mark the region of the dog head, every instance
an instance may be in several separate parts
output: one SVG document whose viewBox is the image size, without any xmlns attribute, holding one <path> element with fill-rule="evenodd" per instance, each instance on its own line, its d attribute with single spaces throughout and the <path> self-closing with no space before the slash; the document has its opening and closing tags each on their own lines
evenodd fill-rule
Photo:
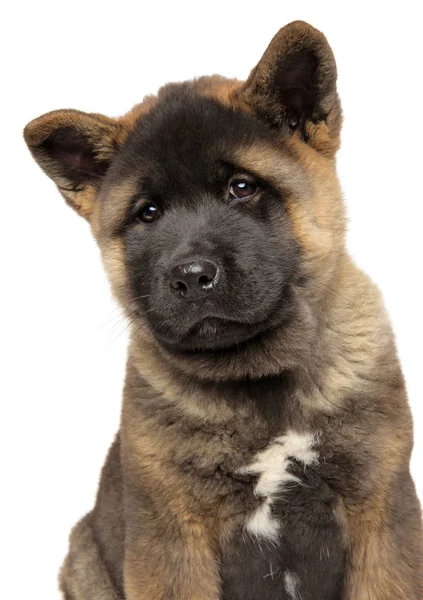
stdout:
<svg viewBox="0 0 423 600">
<path fill-rule="evenodd" d="M 188 83 L 168 85 L 119 120 L 68 110 L 51 112 L 27 124 L 24 137 L 36 161 L 55 182 L 68 203 L 92 224 L 114 292 L 132 322 L 134 341 L 139 348 L 202 378 L 232 378 L 272 374 L 295 363 L 310 344 L 318 303 L 335 272 L 344 234 L 342 201 L 336 176 L 334 156 L 339 144 L 341 113 L 336 87 L 336 68 L 332 52 L 323 34 L 303 22 L 294 22 L 279 31 L 246 82 L 208 76 Z"/>
</svg>

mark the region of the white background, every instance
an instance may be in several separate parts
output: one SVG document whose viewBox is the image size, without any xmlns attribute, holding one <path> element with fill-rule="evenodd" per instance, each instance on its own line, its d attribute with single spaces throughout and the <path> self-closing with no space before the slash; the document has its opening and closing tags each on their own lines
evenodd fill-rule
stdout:
<svg viewBox="0 0 423 600">
<path fill-rule="evenodd" d="M 70 528 L 92 505 L 102 462 L 118 425 L 126 343 L 125 325 L 111 298 L 98 253 L 86 223 L 67 207 L 52 183 L 36 166 L 24 145 L 20 132 L 28 120 L 55 108 L 71 108 L 119 116 L 163 83 L 216 72 L 245 79 L 277 29 L 293 19 L 303 18 L 325 32 L 334 50 L 339 67 L 339 86 L 345 117 L 342 146 L 338 164 L 350 220 L 348 243 L 353 256 L 381 287 L 394 325 L 415 419 L 416 443 L 412 468 L 419 492 L 423 497 L 422 318 L 422 156 L 421 31 L 416 2 L 387 3 L 303 2 L 152 2 L 42 2 L 15 2 L 1 18 L 2 67 L 1 196 L 1 289 L 0 336 L 2 350 L 1 399 L 1 531 L 2 572 L 1 596 L 8 600 L 57 599 L 56 574 L 65 552 Z"/>
</svg>

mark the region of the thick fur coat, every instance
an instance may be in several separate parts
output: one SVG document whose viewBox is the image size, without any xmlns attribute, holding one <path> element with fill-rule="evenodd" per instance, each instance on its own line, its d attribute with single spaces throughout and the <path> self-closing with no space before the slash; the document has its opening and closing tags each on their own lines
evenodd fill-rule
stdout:
<svg viewBox="0 0 423 600">
<path fill-rule="evenodd" d="M 345 248 L 345 214 L 335 163 L 342 120 L 333 54 L 324 36 L 305 22 L 293 22 L 279 31 L 245 83 L 214 76 L 166 86 L 118 120 L 71 110 L 56 111 L 34 120 L 25 128 L 25 139 L 36 161 L 55 182 L 67 202 L 90 222 L 114 293 L 132 324 L 120 430 L 111 448 L 102 475 L 96 506 L 73 530 L 60 581 L 66 600 L 417 600 L 423 599 L 423 564 L 421 514 L 409 470 L 412 441 L 412 422 L 392 331 L 378 289 L 353 263 Z"/>
</svg>

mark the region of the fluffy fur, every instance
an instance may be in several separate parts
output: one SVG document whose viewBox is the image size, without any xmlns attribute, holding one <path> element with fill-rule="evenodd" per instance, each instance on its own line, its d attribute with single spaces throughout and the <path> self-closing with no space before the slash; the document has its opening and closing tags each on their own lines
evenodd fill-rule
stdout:
<svg viewBox="0 0 423 600">
<path fill-rule="evenodd" d="M 412 422 L 391 328 L 378 289 L 351 261 L 345 248 L 345 216 L 335 163 L 342 121 L 333 54 L 324 36 L 305 22 L 294 22 L 279 31 L 246 82 L 213 76 L 166 86 L 118 120 L 69 110 L 52 112 L 29 123 L 24 136 L 35 159 L 53 180 L 68 203 L 89 221 L 115 295 L 132 323 L 120 430 L 103 469 L 96 506 L 74 529 L 60 581 L 66 600 L 293 600 L 419 600 L 423 597 L 422 516 L 408 468 L 412 445 Z M 172 268 L 211 260 L 220 273 L 212 291 L 200 301 L 186 302 L 181 285 L 169 285 Z M 240 179 L 253 186 L 254 192 L 248 199 L 235 199 L 232 186 Z M 159 217 L 155 222 L 143 222 L 144 209 L 152 206 Z M 206 276 L 194 283 L 205 287 Z"/>
</svg>

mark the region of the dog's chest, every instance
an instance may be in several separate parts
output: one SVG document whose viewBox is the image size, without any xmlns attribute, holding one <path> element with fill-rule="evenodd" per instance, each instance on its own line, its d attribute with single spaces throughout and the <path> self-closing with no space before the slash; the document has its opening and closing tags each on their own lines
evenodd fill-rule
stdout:
<svg viewBox="0 0 423 600">
<path fill-rule="evenodd" d="M 252 477 L 249 487 L 254 500 L 245 506 L 243 517 L 224 546 L 221 571 L 223 586 L 223 600 L 269 600 L 274 598 L 292 600 L 336 600 L 340 599 L 344 554 L 341 532 L 334 513 L 336 497 L 324 481 L 319 470 L 320 460 L 324 460 L 319 448 L 319 441 L 317 433 L 301 433 L 290 430 L 272 440 L 267 447 L 254 455 L 251 461 L 237 470 L 238 475 Z"/>
</svg>

